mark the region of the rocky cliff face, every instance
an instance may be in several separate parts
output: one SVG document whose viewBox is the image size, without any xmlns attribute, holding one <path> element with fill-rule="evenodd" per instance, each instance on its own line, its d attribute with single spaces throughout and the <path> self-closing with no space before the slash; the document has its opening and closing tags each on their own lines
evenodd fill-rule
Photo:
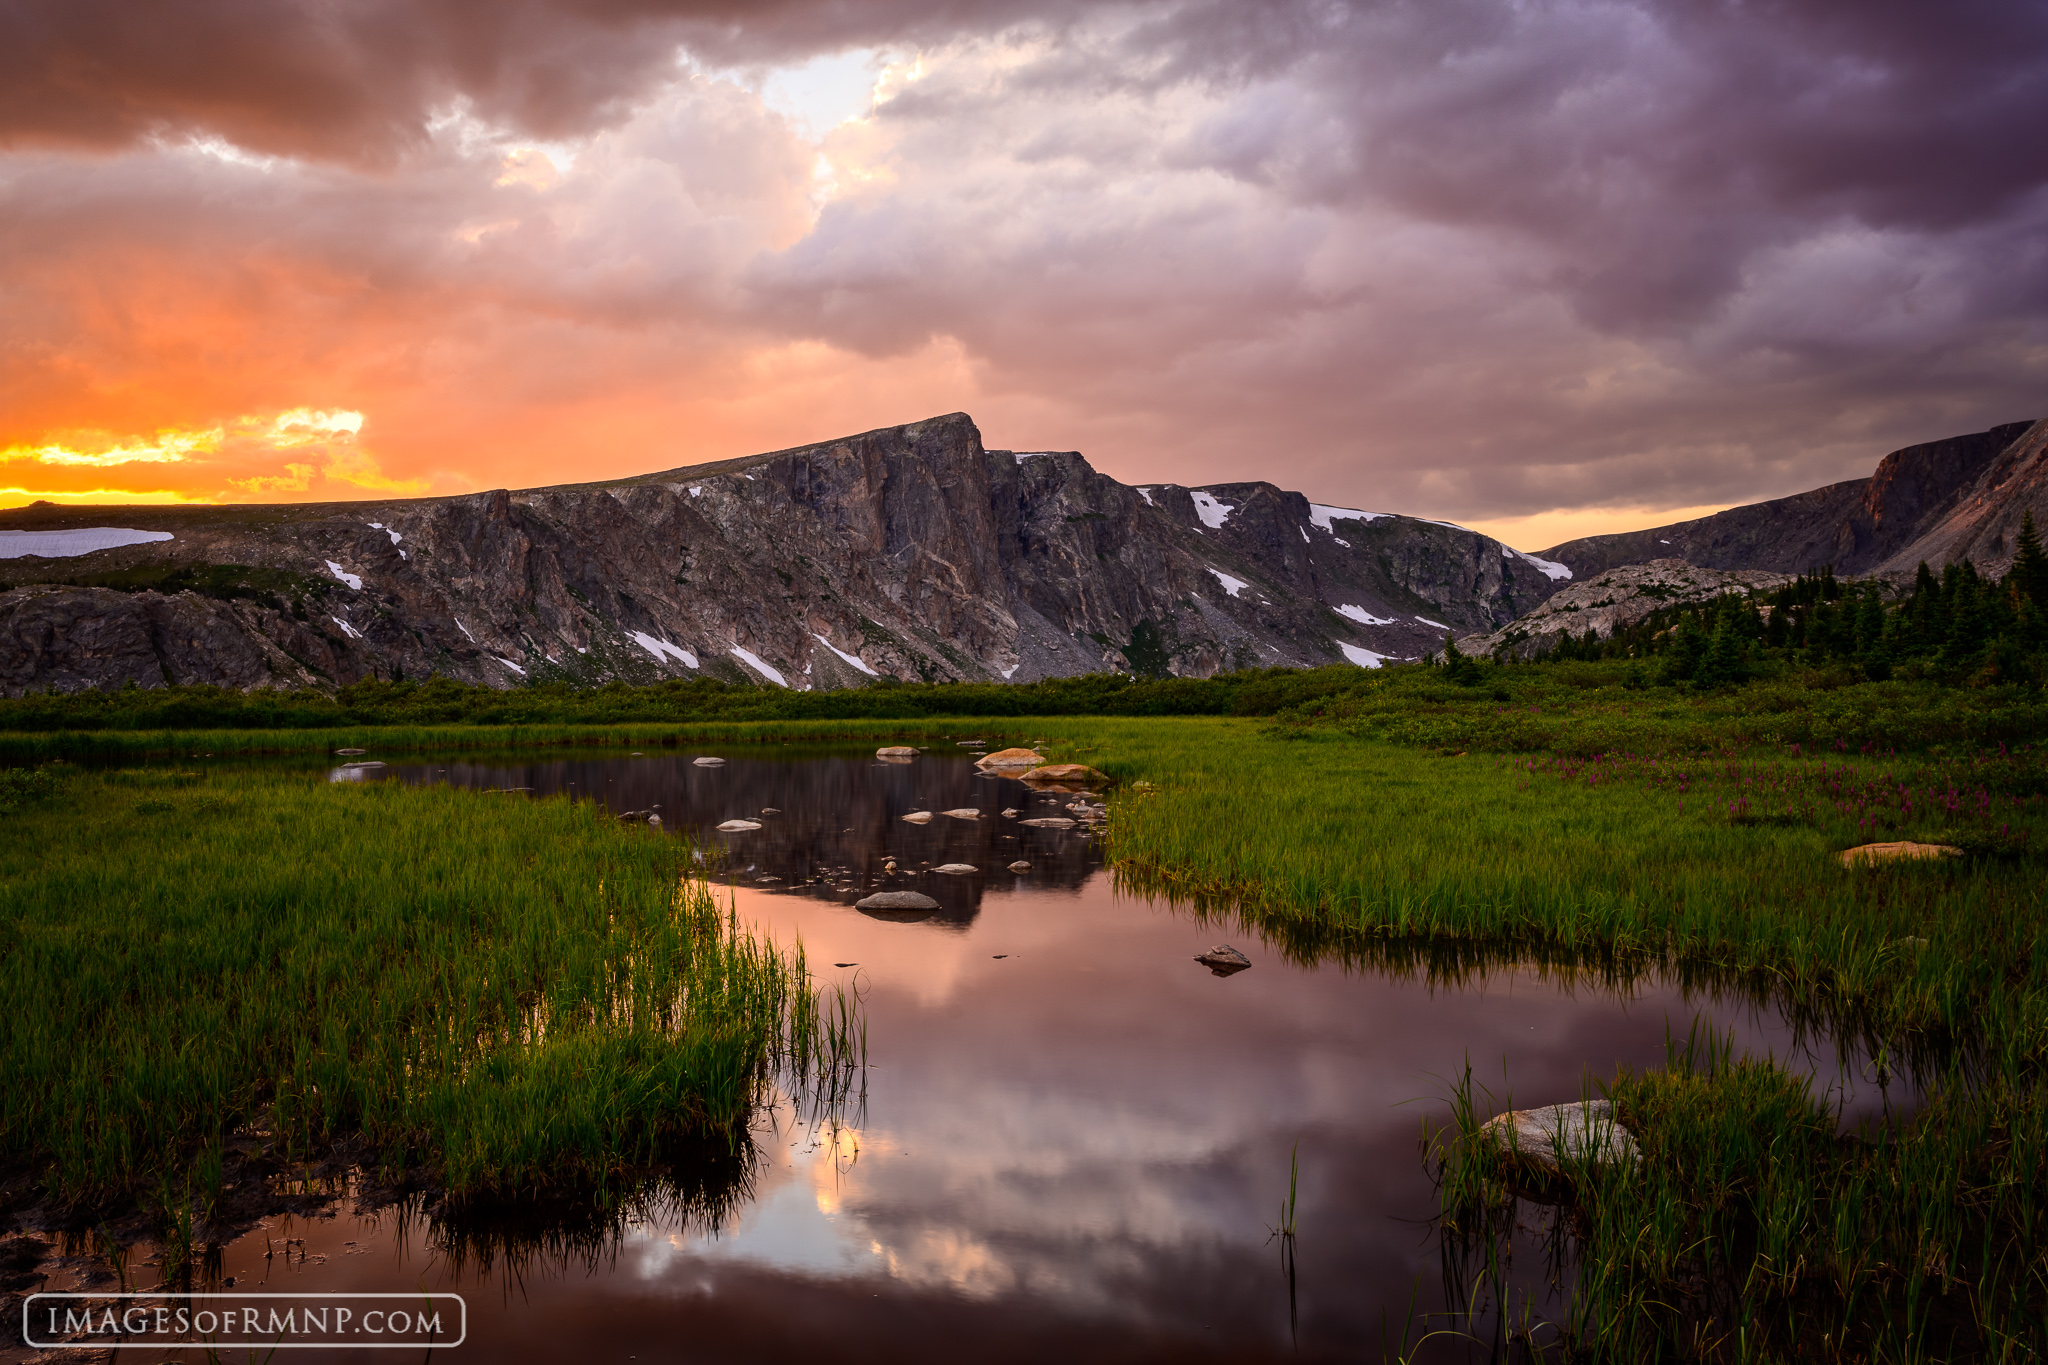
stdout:
<svg viewBox="0 0 2048 1365">
<path fill-rule="evenodd" d="M 1564 634 L 1582 637 L 1590 631 L 1605 639 L 1664 608 L 1711 600 L 1729 592 L 1772 591 L 1793 581 L 1791 575 L 1759 570 L 1723 570 L 1700 568 L 1673 557 L 1640 564 L 1620 566 L 1562 589 L 1533 611 L 1499 630 L 1458 639 L 1459 650 L 1469 655 L 1506 658 L 1523 657 L 1555 649 Z"/>
<path fill-rule="evenodd" d="M 1097 472 L 1078 453 L 986 451 L 970 418 L 957 414 L 820 444 L 605 483 L 435 499 L 259 507 L 29 507 L 0 515 L 0 690 L 200 682 L 242 687 L 339 685 L 367 677 L 449 676 L 502 687 L 538 679 L 649 681 L 702 675 L 804 688 L 860 684 L 877 678 L 1022 681 L 1105 669 L 1194 676 L 1242 666 L 1305 666 L 1417 656 L 1440 645 L 1446 630 L 1487 631 L 1542 603 L 1570 572 L 1448 523 L 1316 505 L 1266 483 L 1128 487 Z M 76 554 L 77 528 L 113 526 L 169 538 Z"/>
<path fill-rule="evenodd" d="M 1785 498 L 1733 508 L 1708 517 L 1647 530 L 1573 540 L 1541 553 L 1586 579 L 1618 566 L 1674 557 L 1700 567 L 1801 573 L 1831 564 L 1840 575 L 1912 572 L 1922 557 L 1939 567 L 1964 540 L 1961 521 L 1941 544 L 1925 538 L 1958 518 L 1987 532 L 1968 541 L 1983 554 L 2017 528 L 2020 513 L 1994 510 L 2008 496 L 1997 491 L 2029 478 L 2021 469 L 2039 466 L 2042 424 L 2021 422 L 1896 451 L 1884 457 L 1871 478 L 1843 482 Z"/>
</svg>

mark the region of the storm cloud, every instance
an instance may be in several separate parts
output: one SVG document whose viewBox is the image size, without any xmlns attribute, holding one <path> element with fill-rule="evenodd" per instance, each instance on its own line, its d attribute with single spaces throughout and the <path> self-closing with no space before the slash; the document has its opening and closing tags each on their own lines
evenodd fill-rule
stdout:
<svg viewBox="0 0 2048 1365">
<path fill-rule="evenodd" d="M 1860 474 L 1889 447 L 2048 412 L 2048 9 L 2012 3 L 1269 3 L 558 3 L 438 4 L 0 4 L 0 449 L 0 485 L 240 496 L 288 485 L 168 462 L 55 476 L 20 449 L 199 428 L 305 406 L 362 411 L 361 449 L 295 493 L 345 494 L 348 469 L 442 490 L 595 477 L 785 445 L 964 407 L 998 446 L 1077 449 L 1126 479 L 1273 479 L 1337 502 L 1488 522 L 1602 507 L 1621 518 L 1756 499 Z"/>
</svg>

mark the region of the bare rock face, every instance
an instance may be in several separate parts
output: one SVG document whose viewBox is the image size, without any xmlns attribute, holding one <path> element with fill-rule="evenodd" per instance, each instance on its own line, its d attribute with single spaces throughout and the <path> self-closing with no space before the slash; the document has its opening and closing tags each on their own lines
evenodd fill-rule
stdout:
<svg viewBox="0 0 2048 1365">
<path fill-rule="evenodd" d="M 0 685 L 9 690 L 201 681 L 239 687 L 344 685 L 361 679 L 442 676 L 500 687 L 540 680 L 647 682 L 703 676 L 808 689 L 900 680 L 1029 680 L 1103 670 L 1192 677 L 1244 666 L 1304 666 L 1418 657 L 1441 641 L 1444 628 L 1495 628 L 1544 600 L 1570 573 L 1457 526 L 1315 504 L 1265 483 L 1130 488 L 1097 472 L 1078 454 L 986 451 L 970 418 L 957 414 L 804 447 L 604 483 L 430 499 L 265 507 L 31 507 L 0 513 L 0 532 L 117 527 L 169 537 L 62 558 L 0 558 Z"/>
<path fill-rule="evenodd" d="M 1795 575 L 1831 564 L 1840 575 L 1911 574 L 1923 558 L 1936 567 L 1970 552 L 1980 566 L 2002 568 L 2011 561 L 2010 541 L 2026 504 L 2035 507 L 2037 520 L 2048 525 L 2048 475 L 2040 461 L 2048 424 L 2019 422 L 1894 451 L 1883 458 L 1873 475 L 1658 528 L 1574 540 L 1542 552 L 1587 579 L 1613 567 L 1668 558 L 1719 569 L 1760 569 Z M 1974 537 L 1967 532 L 1979 526 L 1989 533 Z"/>
<path fill-rule="evenodd" d="M 1676 559 L 1662 559 L 1643 564 L 1618 567 L 1558 592 L 1531 613 L 1501 630 L 1457 641 L 1461 653 L 1518 658 L 1554 648 L 1565 633 L 1583 637 L 1590 629 L 1604 639 L 1663 608 L 1712 599 L 1733 591 L 1772 590 L 1792 581 L 1791 576 L 1766 571 L 1701 569 Z"/>
</svg>

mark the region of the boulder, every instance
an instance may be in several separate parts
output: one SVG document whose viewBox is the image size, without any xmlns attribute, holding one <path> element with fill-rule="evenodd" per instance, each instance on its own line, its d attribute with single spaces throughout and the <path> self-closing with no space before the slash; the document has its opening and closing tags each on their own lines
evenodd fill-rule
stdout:
<svg viewBox="0 0 2048 1365">
<path fill-rule="evenodd" d="M 1015 819 L 1020 813 L 1017 808 L 1005 808 L 1001 813 L 1004 818 Z"/>
<path fill-rule="evenodd" d="M 925 912 L 940 908 L 939 902 L 928 896 L 913 891 L 888 891 L 873 894 L 855 902 L 855 908 L 866 911 Z"/>
<path fill-rule="evenodd" d="M 1012 862 L 1008 865 L 1008 869 L 1014 873 L 1025 873 L 1031 870 L 1031 865 L 1028 861 L 1022 860 Z"/>
<path fill-rule="evenodd" d="M 976 766 L 987 769 L 1030 768 L 1044 765 L 1045 759 L 1034 750 L 1022 748 L 1009 748 L 987 754 L 976 760 Z"/>
<path fill-rule="evenodd" d="M 1246 956 L 1230 945 L 1217 945 L 1196 956 L 1195 960 L 1204 964 L 1217 976 L 1228 976 L 1247 969 L 1252 965 Z"/>
<path fill-rule="evenodd" d="M 1611 1102 L 1600 1100 L 1556 1105 L 1505 1113 L 1487 1121 L 1478 1131 L 1486 1140 L 1547 1175 L 1562 1175 L 1564 1163 L 1598 1163 L 1639 1162 L 1640 1156 L 1632 1135 L 1614 1119 Z"/>
<path fill-rule="evenodd" d="M 928 824 L 933 817 L 930 811 L 916 811 L 904 815 L 901 819 L 906 822 L 918 824 Z"/>
<path fill-rule="evenodd" d="M 746 819 L 732 819 L 721 823 L 716 827 L 719 832 L 733 833 L 754 831 L 763 827 L 760 821 Z"/>
<path fill-rule="evenodd" d="M 978 820 L 981 816 L 980 810 L 975 808 L 957 808 L 942 812 L 946 817 L 964 820 Z"/>
<path fill-rule="evenodd" d="M 912 759 L 916 757 L 918 750 L 905 746 L 890 746 L 879 748 L 876 752 L 876 757 L 883 759 Z"/>
<path fill-rule="evenodd" d="M 1019 824 L 1032 827 L 1058 829 L 1072 829 L 1077 822 L 1067 817 L 1038 817 L 1018 821 Z"/>
<path fill-rule="evenodd" d="M 1840 861 L 1845 867 L 1899 859 L 1929 859 L 1963 855 L 1963 850 L 1953 846 L 1903 841 L 1868 844 L 1849 849 L 1840 854 Z"/>
<path fill-rule="evenodd" d="M 1043 765 L 1022 773 L 1022 780 L 1028 783 L 1062 783 L 1082 788 L 1112 785 L 1113 779 L 1096 769 L 1082 764 L 1067 763 Z"/>
<path fill-rule="evenodd" d="M 660 827 L 662 824 L 662 820 L 659 814 L 649 814 L 646 823 L 652 827 Z"/>
<path fill-rule="evenodd" d="M 977 873 L 979 869 L 972 865 L 961 863 L 947 863 L 933 869 L 936 873 L 951 875 L 967 875 Z"/>
<path fill-rule="evenodd" d="M 721 757 L 697 757 L 693 761 L 694 766 L 707 767 L 717 767 L 726 765 L 726 760 Z"/>
</svg>

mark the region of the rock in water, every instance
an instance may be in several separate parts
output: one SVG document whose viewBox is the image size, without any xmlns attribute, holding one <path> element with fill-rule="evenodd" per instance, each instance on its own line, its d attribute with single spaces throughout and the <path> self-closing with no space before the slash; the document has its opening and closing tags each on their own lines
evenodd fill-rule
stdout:
<svg viewBox="0 0 2048 1365">
<path fill-rule="evenodd" d="M 659 814 L 650 814 L 647 818 L 646 823 L 652 827 L 660 827 L 662 824 L 662 820 Z"/>
<path fill-rule="evenodd" d="M 713 767 L 724 766 L 726 762 L 722 757 L 699 757 L 693 760 L 694 766 L 707 767 Z"/>
<path fill-rule="evenodd" d="M 1839 855 L 1843 866 L 1854 866 L 1860 863 L 1868 864 L 1897 859 L 1930 859 L 1963 855 L 1962 848 L 1946 845 L 1901 841 L 1868 844 L 1849 849 Z"/>
<path fill-rule="evenodd" d="M 1194 959 L 1209 967 L 1216 976 L 1227 976 L 1247 969 L 1252 965 L 1249 959 L 1235 948 L 1228 945 L 1215 945 Z"/>
<path fill-rule="evenodd" d="M 884 759 L 911 759 L 916 757 L 918 751 L 914 748 L 905 746 L 889 746 L 880 748 L 876 752 L 876 757 Z"/>
<path fill-rule="evenodd" d="M 1022 780 L 1029 782 L 1065 783 L 1083 787 L 1109 786 L 1114 781 L 1109 776 L 1087 765 L 1070 763 L 1045 765 L 1034 768 L 1022 774 Z"/>
<path fill-rule="evenodd" d="M 976 766 L 986 769 L 1032 768 L 1043 765 L 1046 760 L 1034 750 L 1014 747 L 987 754 L 976 760 Z"/>
<path fill-rule="evenodd" d="M 358 747 L 350 747 L 333 750 L 337 756 L 359 756 L 365 753 L 365 749 Z"/>
<path fill-rule="evenodd" d="M 1031 870 L 1031 865 L 1028 861 L 1022 860 L 1017 860 L 1008 865 L 1008 869 L 1014 873 L 1025 873 Z"/>
<path fill-rule="evenodd" d="M 985 747 L 986 741 L 978 740 L 957 741 L 959 747 Z"/>
<path fill-rule="evenodd" d="M 933 870 L 939 873 L 951 875 L 963 875 L 976 873 L 978 869 L 972 865 L 961 863 L 949 863 L 938 866 Z"/>
<path fill-rule="evenodd" d="M 721 832 L 733 833 L 753 831 L 762 828 L 761 822 L 747 819 L 732 819 L 719 824 L 716 828 Z"/>
<path fill-rule="evenodd" d="M 1611 1103 L 1602 1099 L 1505 1113 L 1483 1123 L 1479 1132 L 1498 1146 L 1548 1175 L 1562 1174 L 1565 1163 L 1596 1163 L 1637 1162 L 1640 1158 L 1633 1136 L 1614 1119 Z"/>
<path fill-rule="evenodd" d="M 1004 818 L 1014 819 L 1020 813 L 1017 808 L 1005 808 L 1001 813 Z"/>
<path fill-rule="evenodd" d="M 930 811 L 916 811 L 904 815 L 901 819 L 906 822 L 918 824 L 928 824 L 933 817 Z"/>
<path fill-rule="evenodd" d="M 1019 824 L 1033 827 L 1059 829 L 1072 829 L 1077 822 L 1069 818 L 1063 817 L 1038 817 L 1030 819 L 1020 820 Z"/>
<path fill-rule="evenodd" d="M 944 815 L 951 818 L 966 820 L 978 820 L 982 814 L 979 809 L 971 808 L 958 808 L 944 811 Z"/>
<path fill-rule="evenodd" d="M 854 908 L 871 911 L 927 911 L 939 909 L 939 902 L 928 896 L 913 891 L 888 891 L 870 895 L 856 902 Z"/>
</svg>

